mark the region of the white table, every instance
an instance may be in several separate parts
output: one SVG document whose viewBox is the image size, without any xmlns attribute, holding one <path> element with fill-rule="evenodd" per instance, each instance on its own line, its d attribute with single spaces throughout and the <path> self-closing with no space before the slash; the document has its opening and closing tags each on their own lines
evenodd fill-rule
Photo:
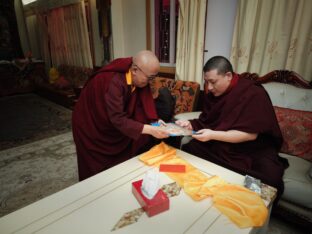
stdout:
<svg viewBox="0 0 312 234">
<path fill-rule="evenodd" d="M 209 233 L 213 234 L 218 233 L 253 233 L 262 229 L 252 228 L 240 229 L 225 216 L 212 206 L 212 202 L 209 198 L 199 202 L 194 201 L 181 190 L 181 193 L 177 196 L 170 198 L 170 210 L 149 218 L 145 213 L 141 217 L 138 222 L 133 224 L 111 232 L 112 229 L 124 213 L 140 207 L 139 204 L 131 192 L 131 182 L 141 179 L 146 171 L 151 169 L 151 167 L 146 166 L 136 157 L 127 161 L 86 180 L 76 184 L 19 210 L 5 216 L 0 219 L 0 233 L 46 233 L 57 234 L 64 233 L 69 234 L 88 233 L 110 233 L 114 234 L 125 233 L 154 233 L 161 234 L 168 233 L 172 234 L 177 233 Z M 217 175 L 229 182 L 242 185 L 244 178 L 243 176 L 204 160 L 178 150 L 178 155 L 185 159 L 201 171 L 209 175 Z M 165 184 L 173 182 L 166 174 L 161 173 L 161 184 Z M 267 201 L 268 206 L 271 201 Z"/>
</svg>

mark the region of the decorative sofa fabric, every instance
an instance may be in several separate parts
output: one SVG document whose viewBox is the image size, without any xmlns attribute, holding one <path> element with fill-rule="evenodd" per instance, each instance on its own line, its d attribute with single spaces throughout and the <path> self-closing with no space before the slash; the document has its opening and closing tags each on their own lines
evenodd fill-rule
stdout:
<svg viewBox="0 0 312 234">
<path fill-rule="evenodd" d="M 174 110 L 174 114 L 177 114 L 187 112 L 191 112 L 195 110 L 200 90 L 200 85 L 196 82 L 185 81 L 179 80 L 175 80 L 170 78 L 162 77 L 157 77 L 152 81 L 151 81 L 150 85 L 153 95 L 154 100 L 158 97 L 158 93 L 159 89 L 163 87 L 167 87 L 171 93 L 171 95 L 175 98 L 176 102 Z"/>
<path fill-rule="evenodd" d="M 308 160 L 312 162 L 312 117 L 312 112 L 306 111 L 297 110 L 275 106 L 274 107 L 275 113 L 281 129 L 284 140 L 281 150 L 281 152 L 286 154 L 295 155 L 298 157 Z"/>
<path fill-rule="evenodd" d="M 94 69 L 75 66 L 71 66 L 62 64 L 58 68 L 59 76 L 62 77 L 62 76 L 70 83 L 72 88 L 76 88 L 83 87 L 83 86 L 91 74 L 93 73 Z"/>
<path fill-rule="evenodd" d="M 40 85 L 38 93 L 62 105 L 69 107 L 73 107 L 76 100 L 79 96 L 81 90 L 83 86 L 87 80 L 96 69 L 86 68 L 74 66 L 67 65 L 61 64 L 57 69 L 60 78 L 68 81 L 69 85 L 64 87 L 57 86 L 57 80 L 54 85 L 47 82 Z M 154 99 L 158 98 L 159 89 L 163 87 L 167 87 L 172 95 L 175 99 L 176 103 L 175 102 L 174 114 L 186 112 L 190 112 L 195 110 L 200 90 L 200 86 L 198 83 L 194 82 L 175 80 L 172 78 L 160 77 L 156 77 L 150 84 Z"/>
<path fill-rule="evenodd" d="M 311 149 L 312 141 L 312 84 L 307 82 L 295 72 L 283 70 L 277 70 L 271 72 L 264 76 L 260 77 L 254 73 L 243 73 L 241 75 L 248 79 L 254 80 L 262 84 L 268 93 L 274 106 L 276 115 L 284 138 L 284 143 L 281 150 L 280 156 L 288 159 L 289 166 L 286 170 L 283 178 L 285 187 L 284 192 L 277 206 L 273 211 L 277 213 L 289 221 L 294 222 L 308 228 L 311 232 L 312 228 L 312 155 Z M 191 119 L 198 118 L 200 112 L 186 113 L 175 115 L 175 119 Z M 183 138 L 182 145 L 191 139 Z"/>
</svg>

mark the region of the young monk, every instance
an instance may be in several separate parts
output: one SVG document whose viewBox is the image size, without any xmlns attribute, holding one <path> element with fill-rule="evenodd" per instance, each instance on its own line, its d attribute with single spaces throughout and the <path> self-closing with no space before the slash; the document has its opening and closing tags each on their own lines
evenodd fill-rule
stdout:
<svg viewBox="0 0 312 234">
<path fill-rule="evenodd" d="M 221 56 L 216 56 L 207 61 L 203 69 L 204 73 L 205 87 L 204 107 L 202 112 L 198 119 L 187 121 L 180 120 L 176 122 L 179 125 L 198 132 L 193 137 L 194 139 L 184 146 L 183 150 L 245 175 L 247 174 L 253 176 L 278 189 L 278 195 L 281 195 L 284 187 L 282 178 L 285 169 L 288 165 L 287 161 L 278 156 L 283 140 L 281 133 L 270 98 L 263 87 L 249 80 L 241 78 L 233 71 L 231 63 L 225 58 Z"/>
</svg>

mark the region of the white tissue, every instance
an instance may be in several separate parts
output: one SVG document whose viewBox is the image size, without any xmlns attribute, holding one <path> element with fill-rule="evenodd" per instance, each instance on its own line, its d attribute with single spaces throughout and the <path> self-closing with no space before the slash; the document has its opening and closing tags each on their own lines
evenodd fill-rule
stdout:
<svg viewBox="0 0 312 234">
<path fill-rule="evenodd" d="M 141 188 L 141 190 L 145 197 L 149 198 L 147 199 L 151 199 L 155 196 L 159 189 L 159 173 L 155 170 L 150 170 L 146 172 L 144 176 Z"/>
</svg>

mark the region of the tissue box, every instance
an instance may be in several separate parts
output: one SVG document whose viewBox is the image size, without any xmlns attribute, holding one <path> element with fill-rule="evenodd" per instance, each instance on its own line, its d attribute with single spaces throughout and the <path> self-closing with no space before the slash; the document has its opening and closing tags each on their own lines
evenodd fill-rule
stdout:
<svg viewBox="0 0 312 234">
<path fill-rule="evenodd" d="M 142 192 L 141 189 L 142 181 L 144 180 L 140 180 L 132 183 L 132 192 L 141 206 L 145 211 L 149 217 L 153 216 L 169 209 L 169 200 L 166 194 L 160 189 L 158 191 L 155 196 L 151 199 L 146 198 Z"/>
</svg>

